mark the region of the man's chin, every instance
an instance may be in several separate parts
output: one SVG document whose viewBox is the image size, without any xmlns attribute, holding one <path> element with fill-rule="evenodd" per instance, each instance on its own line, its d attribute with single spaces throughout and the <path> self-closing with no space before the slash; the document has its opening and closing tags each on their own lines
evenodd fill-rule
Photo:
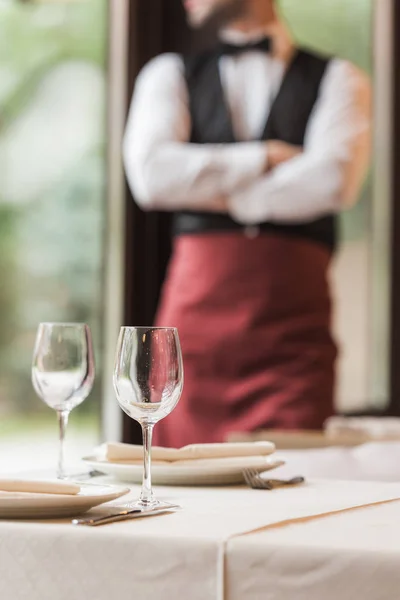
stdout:
<svg viewBox="0 0 400 600">
<path fill-rule="evenodd" d="M 218 7 L 212 12 L 206 15 L 190 14 L 187 15 L 187 21 L 189 26 L 194 29 L 198 29 L 209 26 L 215 29 L 218 29 L 227 26 L 230 22 L 243 16 L 244 12 L 244 7 L 243 0 L 230 0 L 230 1 Z"/>
<path fill-rule="evenodd" d="M 187 22 L 188 26 L 192 29 L 200 29 L 207 24 L 208 20 L 207 18 L 201 18 L 194 16 L 188 15 L 187 18 Z"/>
</svg>

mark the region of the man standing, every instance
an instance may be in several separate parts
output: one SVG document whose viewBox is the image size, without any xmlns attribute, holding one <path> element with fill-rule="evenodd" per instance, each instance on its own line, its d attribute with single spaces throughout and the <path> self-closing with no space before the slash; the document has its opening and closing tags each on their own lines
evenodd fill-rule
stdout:
<svg viewBox="0 0 400 600">
<path fill-rule="evenodd" d="M 336 348 L 331 335 L 331 304 L 327 273 L 336 242 L 335 214 L 355 203 L 368 164 L 370 136 L 370 89 L 367 77 L 346 61 L 329 60 L 296 48 L 277 14 L 274 0 L 183 0 L 191 25 L 198 27 L 212 20 L 219 26 L 220 42 L 213 50 L 194 56 L 163 55 L 150 62 L 138 77 L 127 128 L 124 149 L 126 171 L 137 201 L 144 209 L 174 211 L 174 249 L 157 317 L 157 325 L 179 327 L 185 364 L 185 390 L 175 413 L 156 426 L 156 444 L 178 447 L 188 443 L 222 441 L 229 433 L 267 428 L 291 429 L 320 427 L 333 410 Z"/>
</svg>

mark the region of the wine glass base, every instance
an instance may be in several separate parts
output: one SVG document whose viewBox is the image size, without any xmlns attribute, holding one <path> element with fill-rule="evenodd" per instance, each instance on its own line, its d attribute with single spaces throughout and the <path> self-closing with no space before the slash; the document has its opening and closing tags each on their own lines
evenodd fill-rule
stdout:
<svg viewBox="0 0 400 600">
<path fill-rule="evenodd" d="M 146 512 L 161 511 L 159 512 L 168 511 L 172 511 L 179 510 L 181 507 L 178 505 L 162 501 L 155 500 L 149 503 L 145 503 L 140 500 L 124 504 L 124 507 L 128 508 L 131 510 L 139 510 L 142 512 Z"/>
</svg>

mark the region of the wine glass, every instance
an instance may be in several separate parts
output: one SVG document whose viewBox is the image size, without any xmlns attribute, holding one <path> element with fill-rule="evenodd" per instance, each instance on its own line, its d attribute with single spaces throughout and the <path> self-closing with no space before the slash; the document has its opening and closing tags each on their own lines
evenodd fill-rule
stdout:
<svg viewBox="0 0 400 600">
<path fill-rule="evenodd" d="M 67 479 L 64 464 L 64 442 L 66 429 L 70 412 L 87 398 L 92 388 L 95 376 L 93 352 L 90 328 L 86 324 L 54 323 L 41 323 L 38 328 L 33 358 L 32 371 L 32 382 L 37 395 L 50 407 L 57 411 L 59 426 L 59 456 L 57 474 L 58 479 Z"/>
<path fill-rule="evenodd" d="M 183 364 L 178 331 L 174 328 L 122 327 L 119 336 L 113 380 L 114 387 L 119 405 L 127 415 L 140 423 L 143 431 L 144 465 L 143 485 L 139 501 L 133 506 L 142 510 L 167 507 L 168 504 L 157 501 L 154 496 L 151 484 L 151 444 L 154 425 L 173 411 L 181 396 L 183 385 Z"/>
</svg>

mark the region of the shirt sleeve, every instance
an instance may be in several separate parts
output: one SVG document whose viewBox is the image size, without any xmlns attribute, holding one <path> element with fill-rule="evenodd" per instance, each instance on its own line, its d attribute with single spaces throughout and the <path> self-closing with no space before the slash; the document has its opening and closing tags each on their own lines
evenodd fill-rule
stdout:
<svg viewBox="0 0 400 600">
<path fill-rule="evenodd" d="M 371 148 L 371 86 L 368 76 L 348 62 L 334 59 L 330 64 L 323 80 L 320 94 L 308 124 L 303 153 L 281 165 L 254 183 L 232 194 L 228 202 L 229 211 L 233 218 L 244 224 L 255 224 L 265 221 L 288 223 L 301 223 L 349 208 L 356 202 L 369 165 Z"/>
<path fill-rule="evenodd" d="M 183 74 L 183 63 L 179 55 L 165 54 L 151 61 L 138 77 L 127 123 L 123 150 L 126 173 L 136 201 L 145 209 L 177 210 L 182 209 L 226 211 L 226 198 L 236 190 L 260 177 L 264 171 L 267 160 L 266 143 L 255 142 L 227 145 L 203 145 L 189 144 L 191 129 L 191 121 L 188 103 L 188 93 Z"/>
</svg>

